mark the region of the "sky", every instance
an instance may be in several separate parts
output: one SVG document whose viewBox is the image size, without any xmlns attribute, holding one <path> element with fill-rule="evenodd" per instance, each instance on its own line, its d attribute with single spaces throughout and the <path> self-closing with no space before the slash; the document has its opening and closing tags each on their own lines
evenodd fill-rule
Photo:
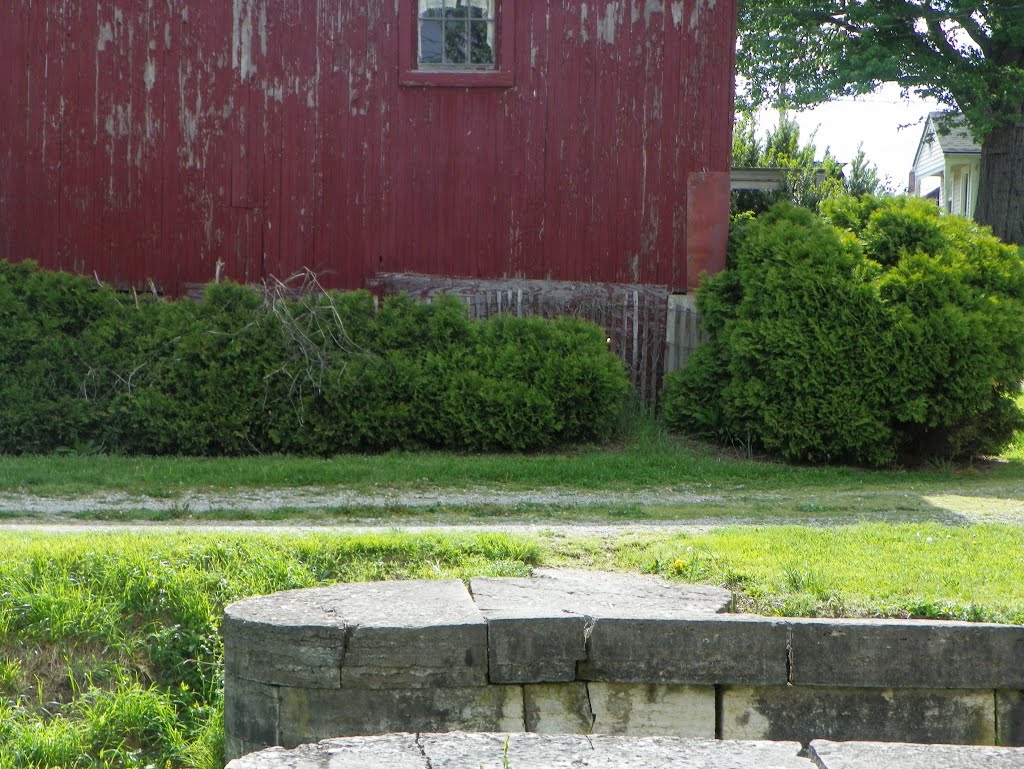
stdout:
<svg viewBox="0 0 1024 769">
<path fill-rule="evenodd" d="M 896 192 L 905 192 L 908 176 L 923 129 L 925 116 L 931 111 L 942 108 L 936 103 L 915 97 L 901 97 L 899 87 L 888 84 L 875 93 L 855 100 L 847 99 L 829 102 L 807 111 L 795 114 L 801 129 L 801 142 L 807 141 L 813 131 L 817 131 L 814 140 L 820 155 L 827 146 L 840 162 L 850 162 L 856 153 L 858 143 L 862 141 L 868 161 L 878 166 L 880 178 L 884 181 L 889 177 L 889 187 Z M 761 130 L 766 130 L 776 122 L 776 114 L 766 110 L 758 117 Z"/>
</svg>

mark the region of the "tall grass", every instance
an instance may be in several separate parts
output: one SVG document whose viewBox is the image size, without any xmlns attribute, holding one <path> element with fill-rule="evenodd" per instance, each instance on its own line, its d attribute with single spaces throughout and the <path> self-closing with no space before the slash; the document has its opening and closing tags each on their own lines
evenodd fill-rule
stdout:
<svg viewBox="0 0 1024 769">
<path fill-rule="evenodd" d="M 4 537 L 0 569 L 0 767 L 193 767 L 211 769 L 222 766 L 222 649 L 219 629 L 223 606 L 241 597 L 336 582 L 398 578 L 463 578 L 478 574 L 523 575 L 541 558 L 537 544 L 500 535 L 465 537 L 393 535 L 352 537 L 132 536 Z"/>
<path fill-rule="evenodd" d="M 695 535 L 675 534 L 644 540 L 623 541 L 615 549 L 618 567 L 658 574 L 685 581 L 725 585 L 736 591 L 743 610 L 782 616 L 877 616 L 967 620 L 1020 624 L 1024 619 L 1024 527 L 1000 525 L 948 526 L 931 521 L 901 524 L 865 523 L 851 526 L 823 527 L 780 526 L 727 528 Z"/>
</svg>

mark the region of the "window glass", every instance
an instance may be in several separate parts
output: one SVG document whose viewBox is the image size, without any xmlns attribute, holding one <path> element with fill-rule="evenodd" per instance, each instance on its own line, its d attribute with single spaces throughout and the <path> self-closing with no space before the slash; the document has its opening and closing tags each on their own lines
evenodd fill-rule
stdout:
<svg viewBox="0 0 1024 769">
<path fill-rule="evenodd" d="M 495 44 L 496 22 L 496 0 L 419 0 L 419 64 L 446 67 L 463 67 L 492 68 L 496 65 Z"/>
</svg>

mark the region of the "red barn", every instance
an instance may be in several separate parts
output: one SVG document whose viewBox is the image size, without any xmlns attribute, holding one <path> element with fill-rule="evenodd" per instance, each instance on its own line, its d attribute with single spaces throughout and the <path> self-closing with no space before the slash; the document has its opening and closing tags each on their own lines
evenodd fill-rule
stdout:
<svg viewBox="0 0 1024 769">
<path fill-rule="evenodd" d="M 499 301 L 517 311 L 575 311 L 608 321 L 623 316 L 619 345 L 635 365 L 646 323 L 663 327 L 668 294 L 693 287 L 701 272 L 722 266 L 726 239 L 733 98 L 736 0 L 24 0 L 5 0 L 0 9 L 0 256 L 98 276 L 118 286 L 150 287 L 177 296 L 220 275 L 249 282 L 311 270 L 327 287 L 461 292 L 484 312 Z"/>
</svg>

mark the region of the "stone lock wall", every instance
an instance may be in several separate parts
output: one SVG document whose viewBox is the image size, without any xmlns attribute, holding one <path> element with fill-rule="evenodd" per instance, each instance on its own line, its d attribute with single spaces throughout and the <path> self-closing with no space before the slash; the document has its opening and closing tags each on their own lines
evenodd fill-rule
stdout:
<svg viewBox="0 0 1024 769">
<path fill-rule="evenodd" d="M 229 759 L 270 746 L 292 747 L 329 738 L 399 732 L 520 732 L 714 738 L 730 740 L 856 740 L 1024 746 L 1024 627 L 949 622 L 779 619 L 727 614 L 731 594 L 715 588 L 669 585 L 653 578 L 540 569 L 533 579 L 474 579 L 468 589 L 459 581 L 356 584 L 289 592 L 243 601 L 227 608 L 225 616 L 225 721 Z"/>
</svg>

